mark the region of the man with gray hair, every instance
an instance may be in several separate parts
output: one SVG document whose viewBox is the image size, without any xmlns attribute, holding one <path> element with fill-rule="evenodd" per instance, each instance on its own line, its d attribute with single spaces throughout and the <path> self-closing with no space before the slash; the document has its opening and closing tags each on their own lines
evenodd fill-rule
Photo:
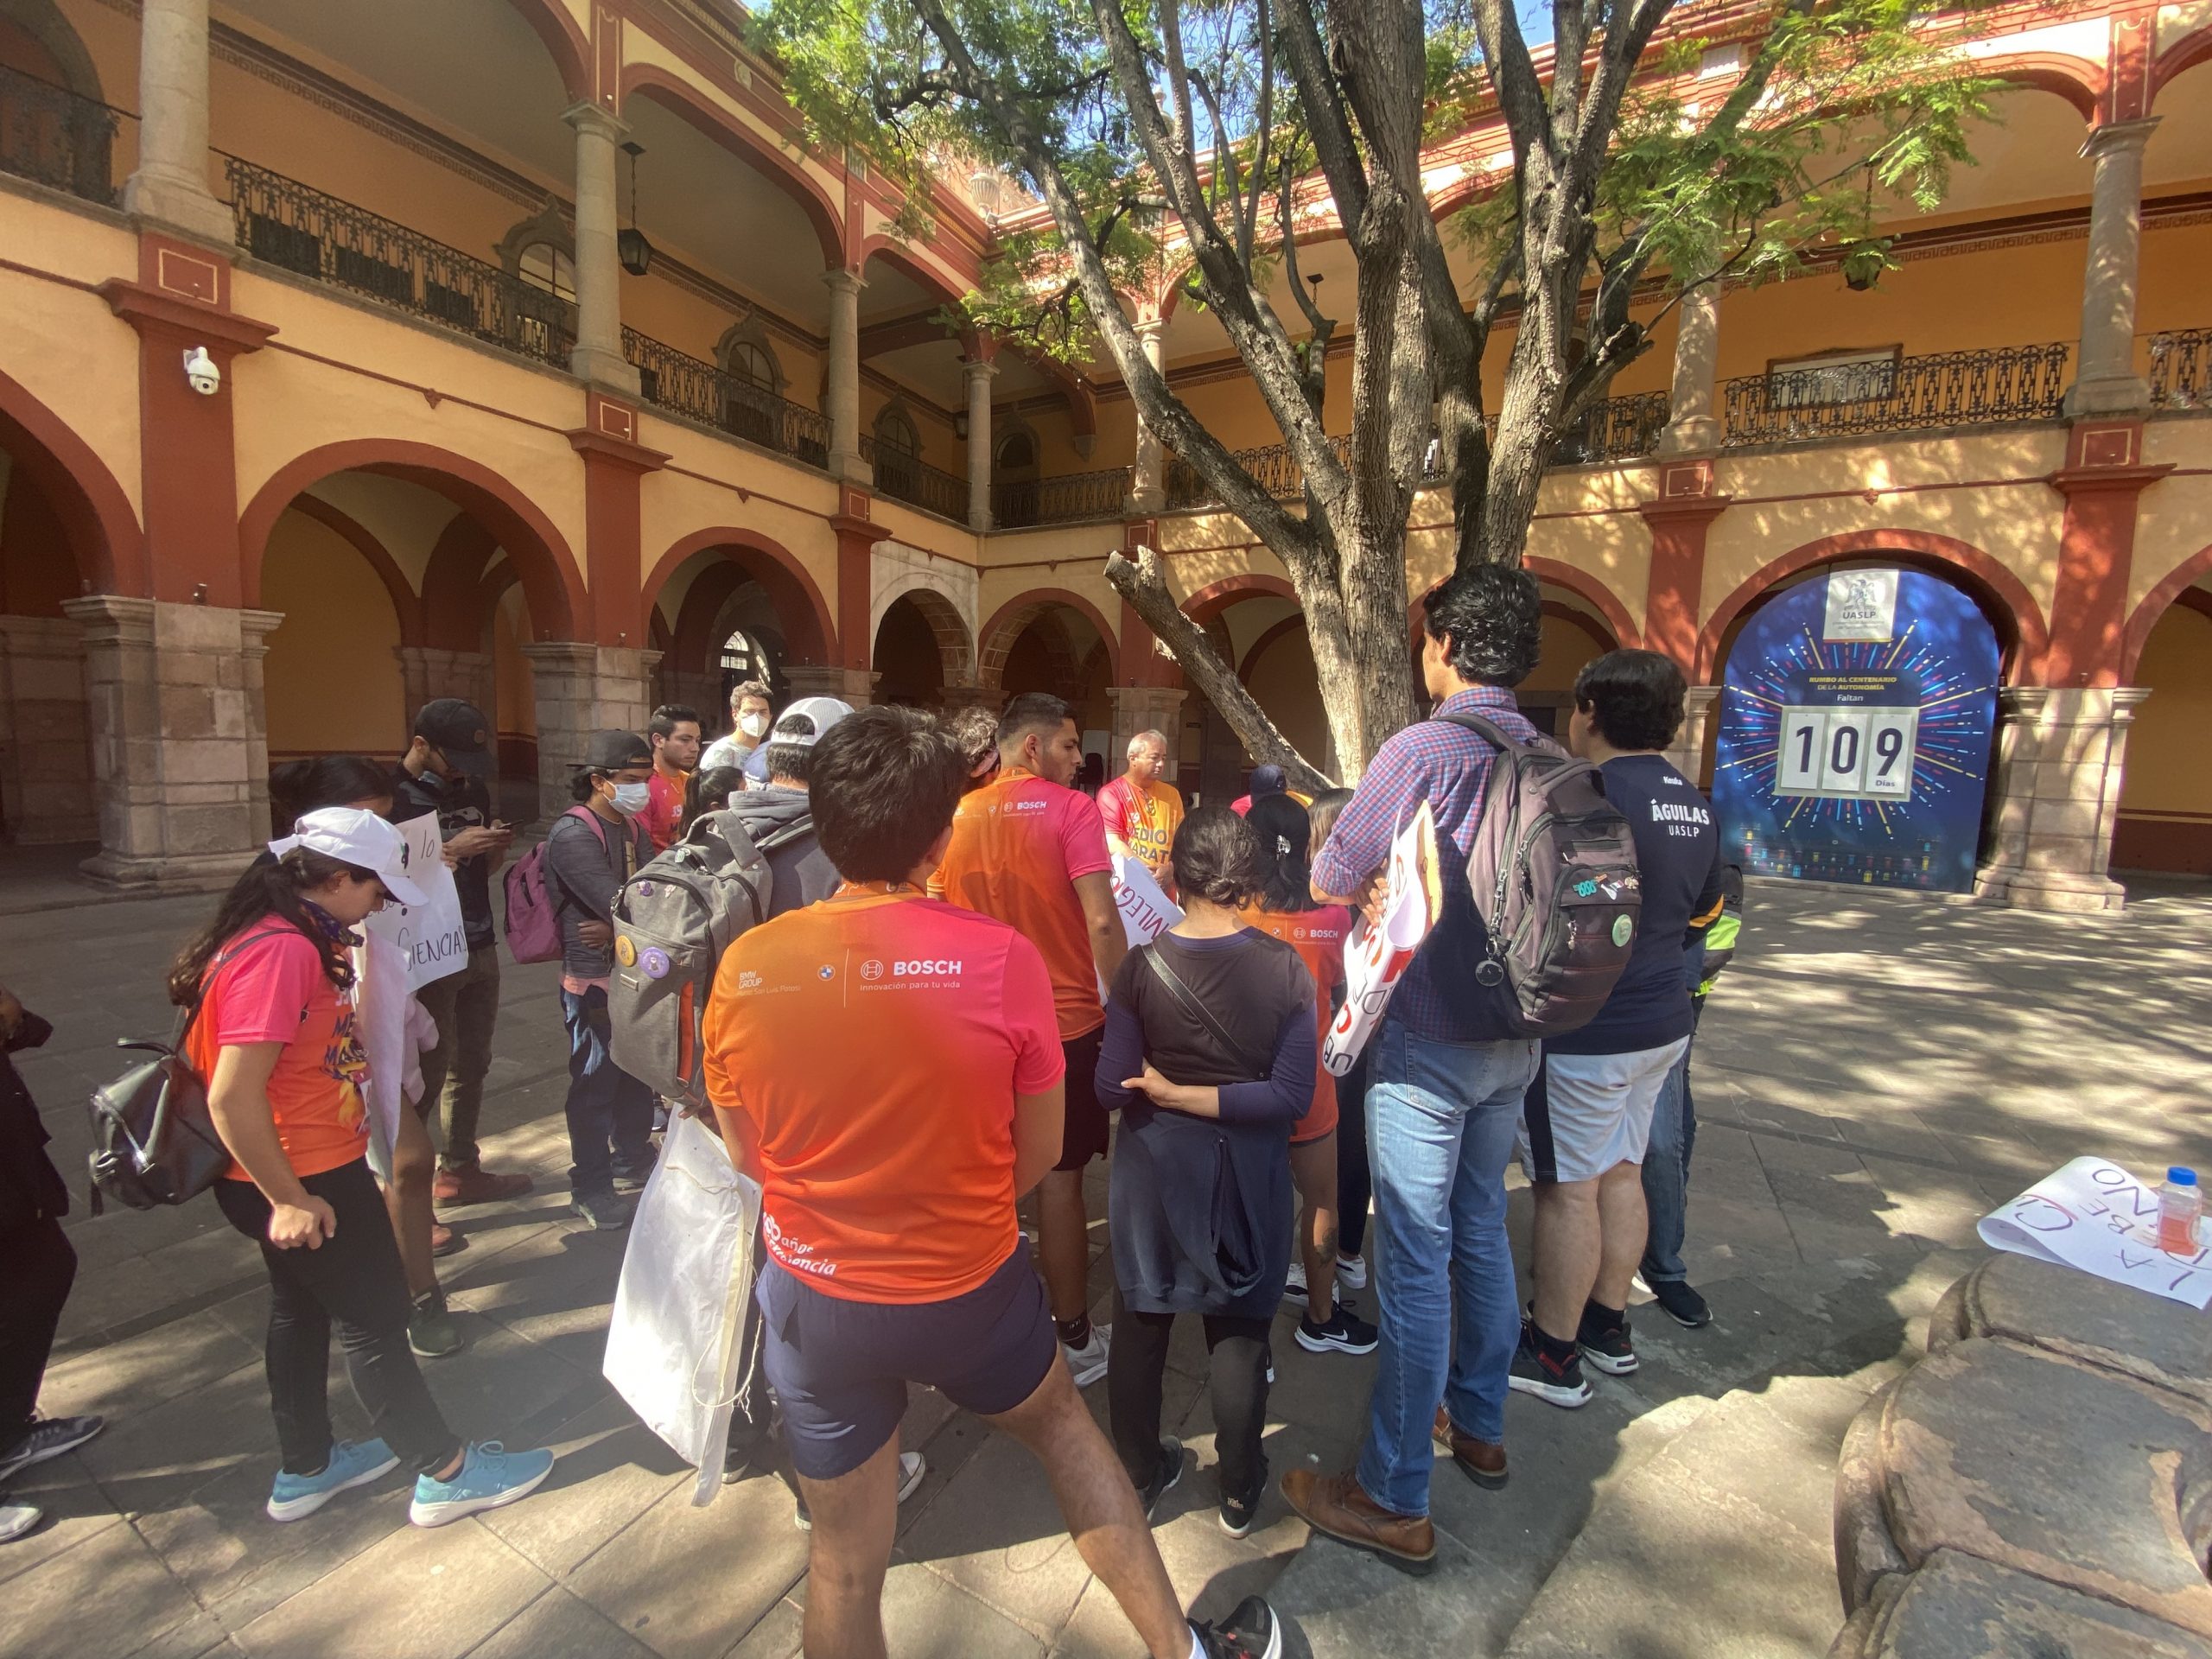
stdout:
<svg viewBox="0 0 2212 1659">
<path fill-rule="evenodd" d="M 1129 739 L 1126 773 L 1103 785 L 1097 797 L 1097 805 L 1104 823 L 1109 850 L 1113 855 L 1135 857 L 1157 877 L 1166 869 L 1169 849 L 1185 810 L 1179 791 L 1163 779 L 1168 756 L 1168 741 L 1163 732 L 1146 729 Z"/>
</svg>

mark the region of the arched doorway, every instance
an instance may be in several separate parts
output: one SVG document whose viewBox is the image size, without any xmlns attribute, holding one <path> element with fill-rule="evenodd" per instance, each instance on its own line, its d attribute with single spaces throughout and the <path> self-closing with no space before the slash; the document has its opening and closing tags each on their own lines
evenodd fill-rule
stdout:
<svg viewBox="0 0 2212 1659">
<path fill-rule="evenodd" d="M 2202 580 L 2176 594 L 2148 629 L 2127 683 L 2151 693 L 2135 710 L 2127 738 L 2126 767 L 2113 843 L 2113 868 L 2212 875 L 2212 774 L 2203 764 L 2205 734 L 2212 726 L 2212 578 Z"/>
<path fill-rule="evenodd" d="M 1103 618 L 1092 605 L 1072 594 L 1052 590 L 1028 594 L 1001 608 L 982 630 L 977 682 L 988 702 L 995 706 L 1024 692 L 1045 692 L 1065 699 L 1074 710 L 1086 754 L 1096 753 L 1112 772 L 1113 707 L 1109 690 L 1118 682 L 1118 645 Z"/>
<path fill-rule="evenodd" d="M 1541 582 L 1543 598 L 1540 655 L 1537 667 L 1514 691 L 1520 709 L 1539 730 L 1564 742 L 1574 682 L 1586 664 L 1618 646 L 1618 640 L 1607 620 L 1589 602 L 1570 590 Z"/>
<path fill-rule="evenodd" d="M 645 605 L 654 626 L 665 630 L 667 642 L 656 673 L 657 700 L 686 704 L 699 710 L 709 738 L 728 732 L 729 689 L 751 678 L 766 682 L 779 707 L 792 696 L 791 671 L 830 667 L 833 631 L 822 592 L 801 563 L 781 545 L 749 531 L 733 529 L 704 531 L 687 538 L 663 556 L 645 583 Z"/>
<path fill-rule="evenodd" d="M 876 632 L 871 660 L 876 677 L 873 696 L 877 702 L 939 709 L 945 708 L 947 688 L 970 683 L 970 651 L 965 623 L 950 601 L 931 588 L 914 588 L 896 596 L 885 609 Z"/>
</svg>

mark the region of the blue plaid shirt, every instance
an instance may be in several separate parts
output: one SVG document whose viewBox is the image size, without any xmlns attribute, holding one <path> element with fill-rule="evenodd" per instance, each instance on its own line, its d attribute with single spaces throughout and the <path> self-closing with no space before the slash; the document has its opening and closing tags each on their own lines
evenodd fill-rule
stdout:
<svg viewBox="0 0 2212 1659">
<path fill-rule="evenodd" d="M 1437 719 L 1409 724 L 1384 741 L 1312 866 L 1317 891 L 1350 896 L 1387 862 L 1392 841 L 1423 799 L 1429 803 L 1437 829 L 1440 874 L 1446 892 L 1465 887 L 1467 862 L 1497 750 L 1472 732 Z M 1402 1021 L 1414 1035 L 1439 1040 L 1474 1041 L 1494 1038 L 1496 1032 L 1477 1028 L 1465 1006 L 1430 976 L 1430 951 L 1418 953 L 1393 994 L 1387 1018 Z M 1438 706 L 1437 714 L 1473 713 L 1488 718 L 1516 737 L 1533 739 L 1541 735 L 1522 715 L 1510 690 L 1481 685 L 1455 693 Z"/>
</svg>

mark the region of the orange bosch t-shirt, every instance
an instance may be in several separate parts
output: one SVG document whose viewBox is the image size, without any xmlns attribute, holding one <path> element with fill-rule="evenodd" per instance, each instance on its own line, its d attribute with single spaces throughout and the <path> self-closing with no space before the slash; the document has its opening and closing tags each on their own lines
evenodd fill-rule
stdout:
<svg viewBox="0 0 2212 1659">
<path fill-rule="evenodd" d="M 202 1001 L 187 1043 L 187 1057 L 202 1078 L 212 1080 L 220 1047 L 272 1042 L 284 1044 L 266 1089 L 280 1142 L 296 1174 L 303 1177 L 333 1169 L 366 1155 L 368 1128 L 364 1093 L 368 1077 L 368 1060 L 356 1032 L 354 993 L 337 990 L 325 975 L 317 945 L 295 927 L 273 915 L 243 930 L 226 944 L 203 982 Z M 251 1179 L 235 1160 L 226 1174 L 232 1180 Z"/>
<path fill-rule="evenodd" d="M 1319 1064 L 1319 1049 L 1333 1018 L 1332 993 L 1345 982 L 1344 948 L 1352 914 L 1344 906 L 1329 906 L 1300 912 L 1279 912 L 1255 906 L 1246 910 L 1241 918 L 1254 928 L 1292 946 L 1313 979 L 1317 990 L 1317 1079 L 1313 1105 L 1294 1130 L 1293 1144 L 1309 1142 L 1335 1130 L 1339 1115 L 1335 1077 Z"/>
<path fill-rule="evenodd" d="M 1185 814 L 1180 792 L 1158 779 L 1140 787 L 1124 776 L 1108 782 L 1101 790 L 1096 801 L 1107 835 L 1124 842 L 1155 877 L 1166 864 L 1173 839 Z"/>
<path fill-rule="evenodd" d="M 1089 928 L 1072 883 L 1077 877 L 1111 871 L 1103 821 L 1091 798 L 1018 767 L 1004 770 L 992 782 L 963 798 L 956 811 L 951 843 L 943 866 L 930 880 L 930 894 L 1008 924 L 1039 948 L 1051 976 L 1061 1039 L 1067 1041 L 1096 1029 L 1105 1022 Z"/>
<path fill-rule="evenodd" d="M 730 945 L 719 966 L 704 1024 L 704 1076 L 711 1101 L 749 1120 L 757 1139 L 764 1191 L 764 1239 L 778 1262 L 826 1294 L 860 1302 L 911 1304 L 946 1300 L 977 1287 L 1006 1262 L 1020 1243 L 1013 1191 L 1014 1096 L 1043 1093 L 1065 1072 L 1046 968 L 1035 947 L 1002 923 L 915 894 L 847 887 L 836 896 L 750 929 Z"/>
</svg>

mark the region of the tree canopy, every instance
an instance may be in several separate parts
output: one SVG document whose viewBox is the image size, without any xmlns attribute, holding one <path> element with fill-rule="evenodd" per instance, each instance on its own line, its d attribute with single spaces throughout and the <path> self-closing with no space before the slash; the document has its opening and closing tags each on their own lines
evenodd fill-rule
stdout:
<svg viewBox="0 0 2212 1659">
<path fill-rule="evenodd" d="M 1406 531 L 1417 493 L 1433 487 L 1450 500 L 1455 561 L 1518 561 L 1552 455 L 1601 405 L 1618 372 L 1649 348 L 1655 318 L 1700 283 L 1772 282 L 1823 257 L 1871 282 L 1889 264 L 1884 219 L 1938 203 L 1995 86 L 1952 49 L 1960 15 L 1923 18 L 1908 0 L 1764 0 L 1676 8 L 1672 0 L 1555 0 L 1548 48 L 1531 45 L 1522 16 L 1503 0 L 772 0 L 756 23 L 815 142 L 843 146 L 906 188 L 910 232 L 926 225 L 935 176 L 963 162 L 1001 169 L 1037 208 L 1010 216 L 968 321 L 1078 364 L 1104 359 L 1126 383 L 1146 428 L 1283 563 L 1298 593 L 1328 709 L 1338 771 L 1348 782 L 1414 709 L 1407 656 Z M 1145 353 L 1141 332 L 1172 300 L 1217 320 L 1279 429 L 1300 499 L 1283 500 L 1197 418 Z M 1110 561 L 1107 573 L 1258 759 L 1280 761 L 1310 786 L 1322 775 L 1287 743 L 1176 602 L 1156 552 Z M 1440 221 L 1423 172 L 1456 148 L 1480 185 L 1466 207 Z M 1356 264 L 1353 293 L 1324 301 L 1300 253 L 1341 234 Z M 1351 432 L 1332 437 L 1322 418 L 1332 358 L 1349 356 Z M 1493 349 L 1504 357 L 1494 408 L 1485 397 L 1484 366 Z"/>
</svg>

